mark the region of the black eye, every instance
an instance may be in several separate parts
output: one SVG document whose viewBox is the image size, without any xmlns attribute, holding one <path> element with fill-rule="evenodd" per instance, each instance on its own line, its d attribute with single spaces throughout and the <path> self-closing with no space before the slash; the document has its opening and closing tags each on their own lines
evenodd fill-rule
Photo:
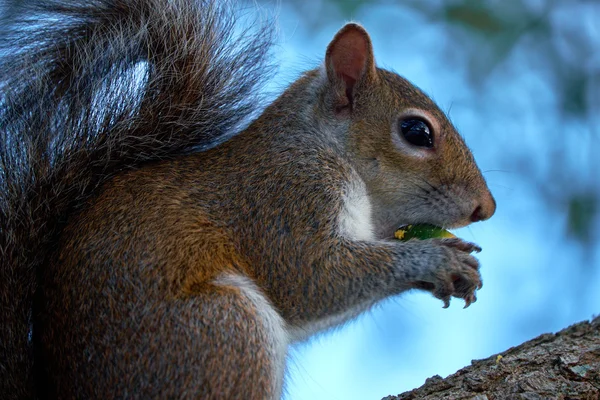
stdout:
<svg viewBox="0 0 600 400">
<path fill-rule="evenodd" d="M 405 139 L 411 144 L 415 146 L 431 148 L 433 147 L 433 136 L 427 123 L 421 119 L 415 118 L 408 118 L 400 121 L 400 130 Z"/>
</svg>

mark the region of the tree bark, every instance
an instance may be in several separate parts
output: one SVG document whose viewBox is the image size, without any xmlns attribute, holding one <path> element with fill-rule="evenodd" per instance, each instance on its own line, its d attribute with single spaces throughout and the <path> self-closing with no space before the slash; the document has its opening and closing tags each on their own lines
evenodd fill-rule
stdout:
<svg viewBox="0 0 600 400">
<path fill-rule="evenodd" d="M 555 334 L 544 334 L 534 339 L 483 360 L 476 360 L 469 366 L 444 379 L 437 375 L 427 379 L 424 385 L 417 389 L 395 396 L 388 396 L 383 400 L 472 400 L 502 400 L 506 399 L 529 400 L 555 399 L 564 400 L 578 399 L 593 400 L 600 400 L 600 315 L 590 322 L 585 321 L 571 326 Z"/>
</svg>

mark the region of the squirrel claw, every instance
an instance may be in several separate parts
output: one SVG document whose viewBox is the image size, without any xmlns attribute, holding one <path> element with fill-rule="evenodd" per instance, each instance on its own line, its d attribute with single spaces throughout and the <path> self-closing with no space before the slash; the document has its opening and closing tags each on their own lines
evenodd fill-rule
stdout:
<svg viewBox="0 0 600 400">
<path fill-rule="evenodd" d="M 443 308 L 446 309 L 450 306 L 450 298 L 444 298 L 446 299 L 442 299 L 444 303 L 444 304 Z"/>
<path fill-rule="evenodd" d="M 462 308 L 464 309 L 468 308 L 471 304 L 476 302 L 477 300 L 475 294 L 473 294 L 465 298 L 465 306 Z"/>
</svg>

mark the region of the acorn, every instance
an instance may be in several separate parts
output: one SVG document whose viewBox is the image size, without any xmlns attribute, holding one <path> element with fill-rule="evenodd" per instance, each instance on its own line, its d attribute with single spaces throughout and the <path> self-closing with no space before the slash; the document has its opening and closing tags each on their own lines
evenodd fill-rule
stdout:
<svg viewBox="0 0 600 400">
<path fill-rule="evenodd" d="M 429 224 L 411 224 L 400 227 L 395 233 L 394 235 L 398 240 L 406 241 L 414 238 L 424 240 L 422 239 L 441 238 L 452 238 L 457 237 L 449 231 L 437 226 Z"/>
</svg>

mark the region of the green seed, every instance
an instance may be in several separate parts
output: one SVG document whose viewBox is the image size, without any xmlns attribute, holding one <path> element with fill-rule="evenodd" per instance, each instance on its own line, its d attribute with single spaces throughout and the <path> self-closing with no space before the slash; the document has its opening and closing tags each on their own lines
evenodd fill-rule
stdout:
<svg viewBox="0 0 600 400">
<path fill-rule="evenodd" d="M 442 228 L 429 224 L 414 224 L 401 227 L 395 232 L 395 238 L 405 241 L 415 238 L 416 239 L 446 238 L 450 238 L 457 237 L 450 232 Z"/>
</svg>

